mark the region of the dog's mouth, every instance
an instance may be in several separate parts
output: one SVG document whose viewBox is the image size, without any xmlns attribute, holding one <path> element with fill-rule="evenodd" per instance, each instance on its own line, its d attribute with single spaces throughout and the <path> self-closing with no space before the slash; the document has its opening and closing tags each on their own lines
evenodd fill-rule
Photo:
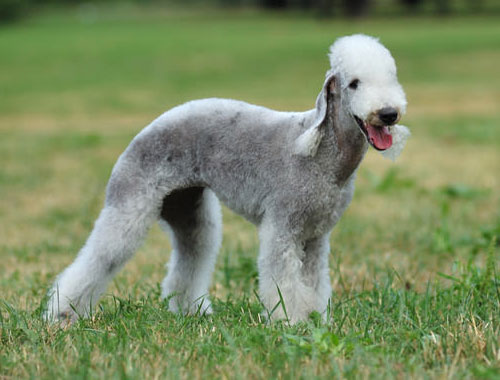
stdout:
<svg viewBox="0 0 500 380">
<path fill-rule="evenodd" d="M 392 145 L 393 141 L 389 126 L 374 126 L 366 122 L 365 122 L 355 115 L 353 115 L 358 125 L 366 137 L 368 142 L 377 150 L 382 151 L 389 149 Z"/>
</svg>

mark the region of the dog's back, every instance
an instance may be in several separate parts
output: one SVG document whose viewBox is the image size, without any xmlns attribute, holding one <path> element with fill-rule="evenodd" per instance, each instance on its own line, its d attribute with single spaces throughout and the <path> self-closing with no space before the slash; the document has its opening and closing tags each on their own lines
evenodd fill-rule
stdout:
<svg viewBox="0 0 500 380">
<path fill-rule="evenodd" d="M 280 186 L 284 189 L 290 188 L 287 175 L 293 162 L 293 141 L 306 127 L 313 113 L 281 112 L 235 100 L 213 98 L 188 102 L 163 114 L 137 135 L 117 163 L 114 172 L 138 172 L 138 178 L 154 179 L 155 183 L 150 185 L 164 188 L 165 195 L 173 189 L 199 186 L 211 188 L 228 207 L 241 214 L 254 223 L 258 223 L 264 210 L 267 195 L 276 194 L 276 189 Z M 112 175 L 108 188 L 108 201 L 114 203 L 115 194 L 123 194 L 127 190 L 119 189 L 121 180 L 114 180 Z M 131 186 L 128 180 L 124 186 Z"/>
</svg>

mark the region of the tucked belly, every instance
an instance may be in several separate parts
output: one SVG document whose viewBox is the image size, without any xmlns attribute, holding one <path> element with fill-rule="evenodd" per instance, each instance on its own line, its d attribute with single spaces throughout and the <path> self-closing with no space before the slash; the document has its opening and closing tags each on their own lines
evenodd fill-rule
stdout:
<svg viewBox="0 0 500 380">
<path fill-rule="evenodd" d="M 226 206 L 234 212 L 240 215 L 252 223 L 256 225 L 260 224 L 264 212 L 263 201 L 259 195 L 252 191 L 248 191 L 249 189 L 240 188 L 237 186 L 228 189 L 226 186 L 223 187 L 215 185 L 211 186 L 209 184 L 210 189 L 214 192 L 219 200 Z"/>
</svg>

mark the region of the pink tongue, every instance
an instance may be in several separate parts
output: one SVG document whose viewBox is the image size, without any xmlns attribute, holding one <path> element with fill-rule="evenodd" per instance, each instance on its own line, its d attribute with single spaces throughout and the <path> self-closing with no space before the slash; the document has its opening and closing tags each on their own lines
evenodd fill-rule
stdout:
<svg viewBox="0 0 500 380">
<path fill-rule="evenodd" d="M 375 127 L 367 123 L 365 126 L 368 133 L 370 142 L 374 145 L 374 147 L 380 150 L 386 150 L 392 146 L 392 136 L 389 132 L 389 128 L 387 126 L 381 127 Z"/>
</svg>

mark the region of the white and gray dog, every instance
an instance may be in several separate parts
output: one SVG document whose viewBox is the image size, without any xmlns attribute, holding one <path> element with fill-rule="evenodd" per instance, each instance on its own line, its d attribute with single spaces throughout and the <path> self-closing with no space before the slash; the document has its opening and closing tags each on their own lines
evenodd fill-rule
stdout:
<svg viewBox="0 0 500 380">
<path fill-rule="evenodd" d="M 221 240 L 221 212 L 218 200 L 259 227 L 260 251 L 258 261 L 260 297 L 267 310 L 276 309 L 271 318 L 288 318 L 293 323 L 307 318 L 311 311 L 325 312 L 331 292 L 328 261 L 330 233 L 352 199 L 356 170 L 370 145 L 394 158 L 399 154 L 410 132 L 404 127 L 396 124 L 406 109 L 405 95 L 397 79 L 395 62 L 389 51 L 374 38 L 362 34 L 339 38 L 330 48 L 331 67 L 316 102 L 315 109 L 304 112 L 280 112 L 234 100 L 207 99 L 188 102 L 163 114 L 136 136 L 114 166 L 107 188 L 105 204 L 86 243 L 73 263 L 59 275 L 50 292 L 45 319 L 70 322 L 81 316 L 87 316 L 112 278 L 137 249 L 153 222 L 157 221 L 170 236 L 173 247 L 167 275 L 162 284 L 162 295 L 169 298 L 169 309 L 180 313 L 211 312 L 208 290 Z M 282 300 L 282 307 L 274 307 Z"/>
</svg>

